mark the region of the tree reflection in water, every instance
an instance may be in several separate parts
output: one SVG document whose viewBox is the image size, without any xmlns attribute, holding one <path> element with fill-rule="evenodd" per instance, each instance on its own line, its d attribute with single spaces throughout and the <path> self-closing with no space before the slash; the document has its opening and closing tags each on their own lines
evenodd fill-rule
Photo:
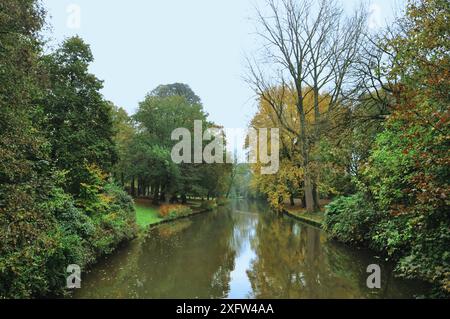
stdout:
<svg viewBox="0 0 450 319">
<path fill-rule="evenodd" d="M 116 253 L 93 267 L 91 272 L 82 274 L 82 288 L 74 294 L 78 298 L 274 298 L 346 298 L 411 297 L 420 291 L 418 284 L 392 279 L 391 269 L 369 253 L 352 249 L 327 241 L 323 231 L 288 218 L 271 213 L 264 204 L 239 201 L 213 212 L 157 227 L 149 231 L 147 235 L 132 242 Z M 366 267 L 374 262 L 382 266 L 382 289 L 372 291 L 366 287 Z"/>
</svg>

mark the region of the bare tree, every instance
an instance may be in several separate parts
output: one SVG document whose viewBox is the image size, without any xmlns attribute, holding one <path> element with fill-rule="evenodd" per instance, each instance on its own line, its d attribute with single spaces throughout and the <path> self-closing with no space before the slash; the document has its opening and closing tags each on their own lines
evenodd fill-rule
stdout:
<svg viewBox="0 0 450 319">
<path fill-rule="evenodd" d="M 313 211 L 318 208 L 318 200 L 315 175 L 310 166 L 310 155 L 312 147 L 320 137 L 321 127 L 327 120 L 329 112 L 343 103 L 347 83 L 350 81 L 351 74 L 350 70 L 358 55 L 367 17 L 363 7 L 355 11 L 349 18 L 335 0 L 322 0 L 317 4 L 310 0 L 267 0 L 266 7 L 256 10 L 259 28 L 257 33 L 264 43 L 263 55 L 249 59 L 249 71 L 247 80 L 260 99 L 268 103 L 275 113 L 282 128 L 298 137 L 298 147 L 303 160 L 300 164 L 305 172 L 303 180 L 306 206 L 308 211 Z M 300 125 L 295 127 L 286 118 L 287 93 L 295 92 L 297 114 Z M 314 100 L 313 105 L 306 105 L 305 98 L 312 93 Z M 312 124 L 307 122 L 307 114 L 314 113 Z M 313 130 L 308 130 L 309 125 L 313 125 Z"/>
<path fill-rule="evenodd" d="M 384 28 L 381 32 L 375 33 L 364 33 L 360 52 L 357 61 L 352 67 L 352 72 L 354 76 L 354 92 L 356 92 L 353 97 L 348 97 L 357 101 L 357 104 L 366 108 L 372 107 L 374 113 L 368 115 L 368 120 L 380 121 L 384 121 L 386 116 L 390 113 L 393 106 L 397 102 L 394 95 L 399 79 L 389 76 L 389 71 L 398 66 L 396 60 L 396 56 L 399 48 L 395 46 L 393 39 L 405 35 L 407 28 L 406 21 L 398 16 L 395 23 Z"/>
</svg>

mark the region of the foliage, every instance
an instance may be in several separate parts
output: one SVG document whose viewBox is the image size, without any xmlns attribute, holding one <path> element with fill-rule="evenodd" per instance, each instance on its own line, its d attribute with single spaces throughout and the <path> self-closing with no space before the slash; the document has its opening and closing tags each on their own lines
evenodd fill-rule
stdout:
<svg viewBox="0 0 450 319">
<path fill-rule="evenodd" d="M 70 192 L 76 194 L 80 191 L 79 186 L 89 174 L 84 169 L 86 163 L 95 164 L 105 171 L 109 171 L 117 158 L 115 146 L 112 139 L 113 135 L 112 110 L 110 104 L 104 101 L 100 92 L 102 85 L 101 81 L 88 72 L 89 63 L 93 61 L 92 53 L 88 45 L 79 37 L 68 38 L 55 52 L 42 58 L 42 63 L 48 74 L 48 93 L 43 99 L 44 111 L 47 117 L 45 127 L 51 146 L 52 157 L 56 159 L 55 163 L 59 169 L 68 171 L 67 178 L 68 183 L 66 189 Z"/>
<path fill-rule="evenodd" d="M 368 201 L 364 199 L 360 193 L 349 197 L 339 197 L 327 206 L 326 209 L 324 224 L 324 229 L 329 233 L 331 238 L 336 238 L 344 242 L 349 243 L 361 244 L 367 241 L 370 237 L 373 224 L 377 222 L 381 216 L 372 208 L 368 205 Z"/>
<path fill-rule="evenodd" d="M 40 80 L 41 74 L 38 62 L 38 56 L 41 46 L 37 35 L 44 22 L 44 10 L 32 1 L 17 1 L 7 0 L 1 2 L 0 21 L 0 192 L 0 297 L 27 297 L 36 292 L 48 292 L 53 286 L 49 279 L 55 276 L 54 268 L 46 269 L 47 274 L 42 271 L 59 245 L 58 239 L 61 235 L 54 217 L 51 212 L 45 209 L 45 202 L 54 187 L 53 171 L 49 161 L 49 144 L 38 128 L 43 119 L 40 106 L 36 104 L 36 99 L 41 93 Z"/>
<path fill-rule="evenodd" d="M 125 110 L 110 103 L 112 111 L 112 118 L 114 137 L 113 139 L 116 145 L 118 160 L 113 170 L 116 180 L 120 181 L 121 185 L 125 186 L 125 180 L 129 178 L 133 168 L 132 162 L 128 160 L 132 155 L 132 150 L 131 145 L 135 136 L 135 130 L 134 123 Z"/>
<path fill-rule="evenodd" d="M 192 105 L 201 105 L 201 100 L 189 86 L 189 85 L 182 83 L 174 83 L 172 84 L 160 85 L 153 90 L 150 94 L 151 96 L 155 96 L 163 98 L 174 96 L 184 97 L 188 103 Z"/>
<path fill-rule="evenodd" d="M 359 188 L 381 214 L 382 218 L 374 221 L 370 230 L 365 239 L 372 248 L 385 252 L 397 261 L 397 274 L 410 278 L 420 278 L 430 282 L 442 289 L 441 294 L 449 293 L 450 271 L 450 256 L 448 248 L 450 236 L 449 187 L 448 182 L 450 178 L 449 171 L 450 158 L 448 154 L 449 144 L 449 84 L 448 80 L 450 43 L 448 38 L 450 6 L 447 1 L 433 0 L 410 1 L 405 19 L 402 22 L 402 33 L 387 41 L 387 47 L 395 53 L 394 63 L 388 75 L 398 83 L 393 92 L 395 99 L 392 113 L 384 124 L 384 131 L 378 135 L 367 162 L 362 169 L 359 178 Z M 349 209 L 352 205 L 339 206 L 343 199 L 339 199 L 330 206 L 335 210 L 326 219 L 327 227 L 333 230 L 340 227 L 341 220 L 347 220 L 356 213 Z M 348 241 L 348 234 L 335 233 L 337 238 Z M 364 226 L 359 219 L 354 219 L 356 229 Z M 353 234 L 350 239 L 359 238 Z"/>
<path fill-rule="evenodd" d="M 132 199 L 107 178 L 115 156 L 112 138 L 110 106 L 103 100 L 99 91 L 102 83 L 86 71 L 93 54 L 80 38 L 69 38 L 57 51 L 46 56 L 42 56 L 42 46 L 38 34 L 44 22 L 44 11 L 35 0 L 18 1 L 4 0 L 0 5 L 0 222 L 0 298 L 23 298 L 64 295 L 67 274 L 64 269 L 70 264 L 77 264 L 83 267 L 95 261 L 98 256 L 112 251 L 119 242 L 133 237 L 135 230 L 134 212 Z"/>
<path fill-rule="evenodd" d="M 389 74 L 401 83 L 395 90 L 394 94 L 398 97 L 394 112 L 387 122 L 385 135 L 381 135 L 365 174 L 369 182 L 379 181 L 378 187 L 369 188 L 382 208 L 387 209 L 395 222 L 387 221 L 385 227 L 381 227 L 375 239 L 383 243 L 387 241 L 389 249 L 400 254 L 398 270 L 403 276 L 419 278 L 439 284 L 449 293 L 448 286 L 450 279 L 450 259 L 448 250 L 450 222 L 449 202 L 450 190 L 448 183 L 450 179 L 449 134 L 450 115 L 448 107 L 450 101 L 448 93 L 450 88 L 449 78 L 450 60 L 448 53 L 450 49 L 448 33 L 450 26 L 450 5 L 447 1 L 435 0 L 410 1 L 404 23 L 406 31 L 390 41 L 389 45 L 396 48 L 395 65 Z M 384 164 L 397 167 L 395 171 Z M 385 190 L 390 187 L 390 193 Z"/>
<path fill-rule="evenodd" d="M 187 206 L 183 205 L 163 204 L 159 209 L 159 217 L 165 219 L 173 219 L 191 214 L 192 214 L 192 209 Z"/>
</svg>

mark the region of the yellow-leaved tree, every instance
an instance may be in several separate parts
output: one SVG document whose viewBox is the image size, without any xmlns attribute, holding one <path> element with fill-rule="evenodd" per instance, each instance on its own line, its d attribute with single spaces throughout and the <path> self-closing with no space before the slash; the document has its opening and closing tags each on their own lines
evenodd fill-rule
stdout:
<svg viewBox="0 0 450 319">
<path fill-rule="evenodd" d="M 268 92 L 273 100 L 279 101 L 279 105 L 275 108 L 270 104 L 268 99 L 260 99 L 257 112 L 250 123 L 252 129 L 279 128 L 280 164 L 278 172 L 274 174 L 261 174 L 262 164 L 257 150 L 257 162 L 252 165 L 253 175 L 252 188 L 266 195 L 272 207 L 278 211 L 282 210 L 285 202 L 289 200 L 292 204 L 294 197 L 304 198 L 304 189 L 305 169 L 311 174 L 315 188 L 318 184 L 320 175 L 320 164 L 315 159 L 316 148 L 313 137 L 317 135 L 317 125 L 314 114 L 314 96 L 309 88 L 303 92 L 303 102 L 306 107 L 306 133 L 309 137 L 305 139 L 300 138 L 301 130 L 297 106 L 297 96 L 293 89 L 286 86 L 270 88 Z M 324 94 L 319 97 L 319 111 L 325 115 L 331 98 Z M 309 157 L 308 166 L 304 167 L 303 150 L 307 150 Z M 275 109 L 282 109 L 282 116 L 277 115 Z M 302 144 L 304 140 L 311 141 L 306 145 Z M 268 139 L 268 149 L 271 149 L 269 137 Z M 320 130 L 324 129 L 325 125 L 321 125 Z"/>
</svg>

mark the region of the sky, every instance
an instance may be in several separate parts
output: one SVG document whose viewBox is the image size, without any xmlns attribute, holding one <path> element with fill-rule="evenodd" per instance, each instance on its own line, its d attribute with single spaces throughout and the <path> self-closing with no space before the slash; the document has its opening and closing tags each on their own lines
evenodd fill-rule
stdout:
<svg viewBox="0 0 450 319">
<path fill-rule="evenodd" d="M 246 67 L 245 57 L 258 50 L 253 18 L 256 6 L 260 6 L 265 2 L 260 0 L 59 0 L 43 0 L 42 2 L 48 13 L 49 29 L 44 34 L 49 40 L 49 49 L 54 48 L 67 37 L 79 35 L 90 45 L 95 59 L 89 71 L 105 82 L 102 92 L 105 98 L 126 109 L 132 115 L 147 93 L 159 85 L 177 82 L 187 83 L 202 100 L 205 109 L 210 115 L 211 120 L 228 128 L 246 128 L 256 109 L 255 95 L 243 79 Z M 392 20 L 393 0 L 372 0 L 370 6 L 372 14 L 368 25 L 375 29 Z M 356 0 L 341 0 L 346 10 L 350 10 L 362 1 Z M 403 0 L 397 0 L 401 7 Z"/>
</svg>

